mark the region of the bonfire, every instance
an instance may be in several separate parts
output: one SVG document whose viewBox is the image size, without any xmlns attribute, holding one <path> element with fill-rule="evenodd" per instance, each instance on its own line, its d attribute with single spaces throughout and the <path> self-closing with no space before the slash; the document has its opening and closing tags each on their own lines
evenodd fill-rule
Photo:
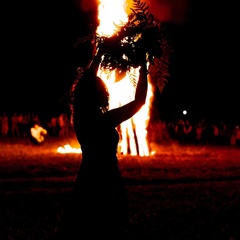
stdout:
<svg viewBox="0 0 240 240">
<path fill-rule="evenodd" d="M 171 44 L 170 46 L 166 26 L 160 21 L 155 19 L 154 15 L 149 12 L 149 6 L 140 0 L 133 0 L 133 7 L 130 14 L 128 14 L 128 21 L 125 23 L 120 21 L 120 24 L 115 24 L 117 30 L 113 35 L 109 36 L 101 35 L 95 32 L 87 36 L 78 39 L 76 46 L 88 42 L 94 42 L 103 53 L 102 60 L 99 67 L 106 72 L 110 72 L 116 70 L 119 72 L 125 72 L 130 70 L 139 66 L 139 57 L 144 51 L 146 54 L 149 67 L 149 74 L 154 85 L 162 92 L 163 88 L 168 81 L 169 73 L 169 68 L 170 58 L 172 51 Z M 131 78 L 132 83 L 135 84 L 134 78 Z M 81 71 L 79 71 L 80 75 Z"/>
</svg>

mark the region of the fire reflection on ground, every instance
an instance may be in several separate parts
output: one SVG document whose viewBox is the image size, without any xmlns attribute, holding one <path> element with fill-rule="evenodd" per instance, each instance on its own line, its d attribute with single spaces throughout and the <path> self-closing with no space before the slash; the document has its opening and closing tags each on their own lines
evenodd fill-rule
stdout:
<svg viewBox="0 0 240 240">
<path fill-rule="evenodd" d="M 81 148 L 76 148 L 72 147 L 68 144 L 67 144 L 65 145 L 63 146 L 65 147 L 58 147 L 57 152 L 60 153 L 64 154 L 67 153 L 82 153 Z"/>
</svg>

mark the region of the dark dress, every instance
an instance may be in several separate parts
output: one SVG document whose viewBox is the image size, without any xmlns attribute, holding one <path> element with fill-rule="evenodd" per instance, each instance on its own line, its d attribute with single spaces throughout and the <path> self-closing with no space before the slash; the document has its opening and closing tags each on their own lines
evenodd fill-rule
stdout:
<svg viewBox="0 0 240 240">
<path fill-rule="evenodd" d="M 85 124 L 75 124 L 75 131 L 82 150 L 82 160 L 75 185 L 74 190 L 70 199 L 66 218 L 65 219 L 65 232 L 62 236 L 66 235 L 68 239 L 123 239 L 123 232 L 128 220 L 128 209 L 127 194 L 118 165 L 117 152 L 117 148 L 119 137 L 117 130 L 111 124 L 107 119 L 107 113 L 106 116 L 100 116 L 93 118 L 88 118 Z M 75 116 L 75 121 L 80 121 L 79 117 Z"/>
</svg>

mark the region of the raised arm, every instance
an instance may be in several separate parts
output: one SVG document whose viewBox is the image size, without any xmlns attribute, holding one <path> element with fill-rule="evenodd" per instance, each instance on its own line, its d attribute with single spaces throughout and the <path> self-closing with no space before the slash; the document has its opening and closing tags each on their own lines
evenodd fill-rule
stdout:
<svg viewBox="0 0 240 240">
<path fill-rule="evenodd" d="M 140 106 L 140 108 L 145 104 L 147 93 L 148 83 L 147 79 L 147 75 L 148 71 L 147 70 L 146 61 L 140 66 L 139 73 L 139 78 L 138 83 L 136 88 L 135 97 L 135 101 L 134 99 L 135 104 Z"/>
<path fill-rule="evenodd" d="M 148 86 L 147 71 L 146 60 L 146 56 L 144 53 L 144 56 L 141 61 L 139 72 L 139 78 L 136 89 L 135 95 L 135 99 L 127 104 L 115 109 L 110 110 L 106 115 L 107 119 L 108 117 L 108 122 L 112 124 L 116 127 L 124 121 L 130 118 L 139 111 L 144 104 L 145 104 L 146 100 Z"/>
</svg>

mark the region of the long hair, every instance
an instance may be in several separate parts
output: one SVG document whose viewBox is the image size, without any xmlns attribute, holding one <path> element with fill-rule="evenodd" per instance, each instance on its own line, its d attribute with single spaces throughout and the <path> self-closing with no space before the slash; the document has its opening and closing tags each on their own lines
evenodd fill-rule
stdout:
<svg viewBox="0 0 240 240">
<path fill-rule="evenodd" d="M 109 94 L 106 86 L 102 79 L 96 75 L 96 71 L 92 68 L 91 67 L 85 70 L 81 68 L 78 69 L 78 77 L 73 84 L 71 90 L 71 110 L 72 114 L 77 114 L 76 111 L 79 111 L 79 113 L 86 110 L 90 115 L 93 111 L 97 112 L 103 108 L 107 108 L 108 106 L 108 98 Z"/>
</svg>

